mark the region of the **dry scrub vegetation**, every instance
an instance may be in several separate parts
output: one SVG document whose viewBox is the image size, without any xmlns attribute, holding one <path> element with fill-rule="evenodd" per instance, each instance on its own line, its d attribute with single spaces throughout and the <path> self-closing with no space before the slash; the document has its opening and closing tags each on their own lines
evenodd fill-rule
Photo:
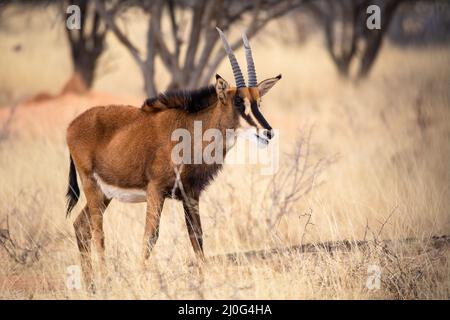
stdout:
<svg viewBox="0 0 450 320">
<path fill-rule="evenodd" d="M 0 178 L 0 299 L 76 299 L 85 298 L 156 299 L 174 298 L 345 299 L 433 299 L 450 297 L 450 252 L 447 238 L 431 238 L 440 235 L 450 235 L 450 108 L 449 100 L 450 48 L 398 48 L 386 42 L 369 80 L 357 85 L 340 81 L 319 39 L 313 39 L 303 46 L 278 42 L 279 24 L 273 24 L 268 27 L 270 37 L 257 36 L 254 41 L 254 52 L 259 75 L 267 77 L 282 73 L 284 78 L 264 99 L 264 111 L 273 126 L 281 130 L 280 172 L 274 176 L 261 176 L 257 167 L 227 165 L 203 197 L 200 204 L 205 236 L 205 251 L 208 261 L 202 278 L 198 273 L 185 227 L 181 203 L 166 201 L 162 216 L 160 236 L 147 271 L 142 271 L 139 266 L 144 217 L 144 205 L 113 202 L 106 212 L 105 223 L 108 269 L 111 280 L 106 289 L 93 296 L 82 290 L 70 290 L 65 286 L 67 267 L 80 263 L 71 221 L 81 208 L 83 198 L 69 219 L 65 218 L 64 201 L 69 163 L 64 138 L 65 130 L 71 118 L 92 105 L 114 102 L 139 105 L 143 97 L 137 95 L 142 85 L 136 68 L 127 54 L 113 39 L 109 39 L 109 48 L 103 60 L 110 58 L 117 68 L 97 81 L 93 93 L 83 96 L 68 95 L 35 104 L 19 104 L 10 119 L 10 105 L 0 108 Z M 57 91 L 69 74 L 64 50 L 50 52 L 55 65 L 36 62 L 38 50 L 63 47 L 63 37 L 49 27 L 47 35 L 38 41 L 33 28 L 13 35 L 0 33 L 0 84 L 9 97 L 21 96 L 24 92 Z M 381 285 L 379 290 L 369 290 L 366 286 L 370 264 L 381 267 Z M 228 66 L 225 62 L 218 71 L 227 79 L 233 79 Z M 16 42 L 23 42 L 23 50 L 16 55 L 10 51 Z M 130 32 L 141 27 L 131 20 Z M 121 97 L 97 92 L 113 92 Z"/>
</svg>

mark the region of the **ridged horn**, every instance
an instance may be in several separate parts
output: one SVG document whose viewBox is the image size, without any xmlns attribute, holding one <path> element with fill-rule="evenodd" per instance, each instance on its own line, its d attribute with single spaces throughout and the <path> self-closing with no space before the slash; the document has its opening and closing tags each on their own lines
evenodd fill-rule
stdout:
<svg viewBox="0 0 450 320">
<path fill-rule="evenodd" d="M 236 87 L 239 88 L 245 87 L 245 81 L 242 73 L 236 58 L 224 34 L 218 27 L 216 27 L 217 31 L 218 31 L 223 44 L 225 50 L 227 54 L 231 64 L 236 84 Z"/>
<path fill-rule="evenodd" d="M 256 87 L 257 85 L 257 79 L 256 72 L 251 49 L 248 39 L 245 33 L 246 32 L 242 32 L 242 37 L 244 45 L 246 59 L 247 63 L 248 79 L 248 87 Z"/>
</svg>

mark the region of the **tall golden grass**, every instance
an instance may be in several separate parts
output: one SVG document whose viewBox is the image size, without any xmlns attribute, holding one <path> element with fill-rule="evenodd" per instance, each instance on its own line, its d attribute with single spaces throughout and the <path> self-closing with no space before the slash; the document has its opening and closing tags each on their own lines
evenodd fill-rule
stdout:
<svg viewBox="0 0 450 320">
<path fill-rule="evenodd" d="M 84 96 L 69 95 L 33 105 L 19 105 L 14 115 L 8 136 L 0 142 L 0 239 L 4 239 L 0 254 L 0 299 L 77 299 L 85 298 L 158 299 L 174 298 L 343 299 L 448 299 L 450 295 L 449 246 L 434 247 L 428 240 L 432 235 L 450 235 L 450 108 L 449 99 L 450 51 L 448 47 L 416 48 L 398 48 L 386 42 L 368 81 L 357 84 L 347 82 L 337 76 L 319 37 L 303 45 L 278 41 L 279 23 L 269 25 L 270 38 L 260 35 L 252 41 L 259 77 L 267 77 L 282 73 L 284 78 L 263 100 L 263 112 L 274 127 L 280 128 L 281 168 L 278 176 L 261 176 L 257 167 L 227 165 L 202 198 L 200 204 L 205 236 L 205 251 L 208 261 L 202 277 L 198 272 L 185 227 L 181 204 L 167 200 L 162 215 L 160 236 L 147 271 L 141 271 L 139 262 L 145 205 L 112 203 L 105 215 L 106 247 L 110 282 L 94 296 L 83 290 L 72 290 L 66 286 L 68 266 L 80 264 L 72 223 L 82 204 L 78 205 L 69 219 L 65 219 L 64 196 L 67 187 L 68 153 L 64 140 L 65 129 L 72 117 L 91 106 L 105 102 L 138 103 L 142 99 L 140 75 L 127 54 L 111 36 L 108 51 L 102 58 L 101 67 L 111 63 L 117 68 L 95 82 L 94 93 Z M 0 32 L 0 80 L 2 92 L 13 98 L 41 91 L 57 92 L 71 73 L 63 36 L 59 29 L 43 25 L 44 30 L 32 27 L 14 34 Z M 367 247 L 330 252 L 319 246 L 311 253 L 281 250 L 263 258 L 238 255 L 235 262 L 222 258 L 224 254 L 288 247 L 308 243 L 345 240 L 369 240 Z M 301 142 L 304 148 L 298 159 L 301 168 L 306 158 L 305 149 L 308 143 L 310 148 L 305 178 L 314 176 L 314 187 L 284 208 L 283 202 L 300 182 L 285 174 L 292 167 L 291 156 Z M 381 267 L 381 286 L 372 290 L 366 286 L 371 264 Z M 130 27 L 137 42 L 143 34 L 142 23 L 131 22 Z M 225 61 L 217 71 L 231 81 L 231 71 Z M 331 160 L 319 173 L 312 167 L 322 159 Z M 46 50 L 53 63 L 42 63 L 41 51 Z M 10 47 L 22 42 L 22 51 L 13 53 Z M 274 184 L 282 185 L 283 177 L 288 177 L 282 189 L 273 192 Z M 1 124 L 7 119 L 7 107 L 1 109 Z M 161 82 L 167 81 L 167 75 L 161 72 Z M 387 246 L 381 241 L 392 240 Z M 115 95 L 95 92 L 115 92 Z M 414 237 L 414 242 L 402 241 Z"/>
</svg>

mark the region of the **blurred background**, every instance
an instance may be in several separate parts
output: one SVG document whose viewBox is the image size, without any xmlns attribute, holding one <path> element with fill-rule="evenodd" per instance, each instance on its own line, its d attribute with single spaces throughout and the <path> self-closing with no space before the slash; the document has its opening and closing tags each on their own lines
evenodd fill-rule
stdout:
<svg viewBox="0 0 450 320">
<path fill-rule="evenodd" d="M 196 88 L 212 83 L 216 72 L 233 84 L 232 71 L 215 29 L 217 25 L 225 32 L 243 69 L 245 62 L 240 33 L 245 30 L 250 39 L 259 80 L 282 74 L 283 78 L 264 98 L 262 111 L 273 127 L 280 129 L 280 173 L 263 178 L 255 167 L 226 165 L 200 202 L 207 257 L 231 253 L 289 247 L 308 243 L 319 248 L 313 256 L 288 253 L 265 260 L 212 263 L 204 282 L 194 282 L 188 262 L 193 258 L 180 205 L 168 200 L 163 211 L 160 237 L 153 254 L 159 277 L 145 284 L 136 275 L 146 205 L 112 203 L 105 218 L 106 243 L 111 274 L 116 276 L 109 297 L 124 298 L 396 298 L 450 298 L 449 249 L 429 249 L 430 239 L 450 233 L 450 0 L 327 0 L 93 1 L 0 1 L 0 257 L 0 298 L 90 298 L 83 293 L 66 289 L 63 278 L 67 265 L 78 264 L 78 255 L 71 222 L 81 207 L 66 221 L 64 199 L 69 165 L 64 133 L 71 119 L 94 105 L 129 104 L 139 107 L 145 98 L 168 89 Z M 342 241 L 371 241 L 368 250 L 332 255 L 319 244 Z M 381 290 L 371 291 L 365 287 L 368 263 L 382 266 L 383 274 Z M 367 29 L 368 6 L 376 4 L 380 11 L 381 29 Z M 77 5 L 81 14 L 80 29 L 69 30 L 66 25 L 77 26 L 72 5 Z M 380 241 L 400 240 L 394 247 L 380 249 Z M 414 246 L 400 242 L 406 239 L 419 240 Z"/>
<path fill-rule="evenodd" d="M 325 70 L 331 75 L 338 73 L 342 80 L 360 81 L 367 78 L 376 66 L 384 42 L 398 49 L 411 51 L 444 46 L 449 42 L 450 17 L 448 1 L 408 1 L 396 0 L 374 1 L 355 0 L 321 1 L 302 0 L 276 1 L 265 0 L 257 1 L 175 1 L 7 1 L 3 0 L 0 7 L 1 21 L 1 74 L 0 103 L 4 105 L 26 96 L 72 92 L 81 93 L 92 89 L 114 93 L 151 96 L 166 89 L 193 88 L 209 84 L 214 74 L 219 71 L 229 74 L 228 65 L 221 69 L 225 54 L 219 43 L 215 27 L 219 26 L 228 34 L 239 54 L 242 43 L 238 35 L 244 30 L 253 41 L 256 56 L 273 51 L 271 62 L 260 59 L 260 64 L 267 64 L 275 70 L 306 67 L 315 70 L 333 65 L 334 70 Z M 295 62 L 278 56 L 276 50 L 281 48 L 290 53 L 301 54 L 313 44 L 319 55 L 315 60 L 299 59 Z M 380 10 L 381 29 L 370 30 L 365 24 L 371 15 L 366 9 L 375 3 Z M 70 30 L 65 26 L 73 21 L 72 13 L 81 16 L 81 21 Z M 77 5 L 76 13 L 69 5 Z"/>
</svg>

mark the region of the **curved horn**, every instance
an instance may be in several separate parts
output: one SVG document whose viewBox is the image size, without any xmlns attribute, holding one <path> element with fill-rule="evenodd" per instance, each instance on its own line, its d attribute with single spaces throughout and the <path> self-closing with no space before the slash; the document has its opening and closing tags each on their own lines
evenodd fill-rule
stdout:
<svg viewBox="0 0 450 320">
<path fill-rule="evenodd" d="M 248 87 L 256 87 L 257 85 L 257 79 L 256 72 L 251 49 L 248 39 L 245 33 L 243 31 L 242 35 L 245 51 L 246 61 L 247 59 L 248 80 Z"/>
<path fill-rule="evenodd" d="M 221 30 L 217 27 L 216 26 L 217 31 L 218 31 L 223 44 L 225 50 L 227 54 L 231 64 L 236 84 L 236 87 L 239 88 L 245 87 L 245 81 L 238 63 L 234 54 L 225 36 Z"/>
</svg>

